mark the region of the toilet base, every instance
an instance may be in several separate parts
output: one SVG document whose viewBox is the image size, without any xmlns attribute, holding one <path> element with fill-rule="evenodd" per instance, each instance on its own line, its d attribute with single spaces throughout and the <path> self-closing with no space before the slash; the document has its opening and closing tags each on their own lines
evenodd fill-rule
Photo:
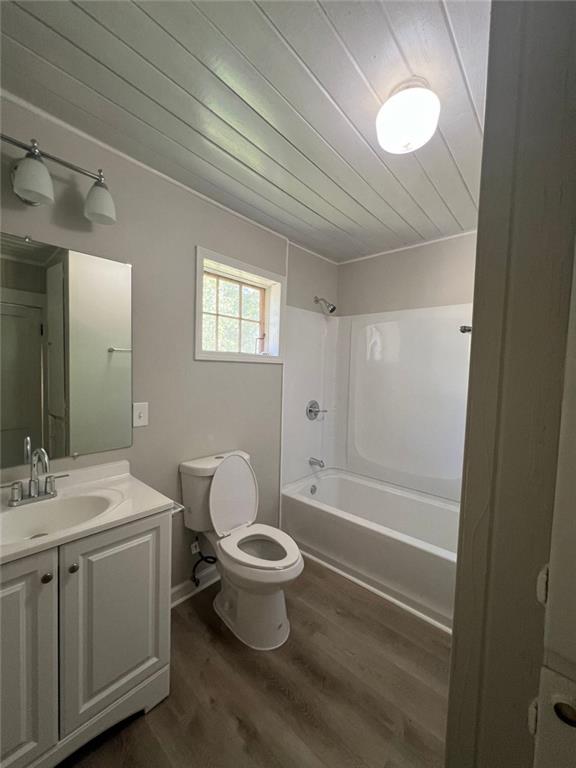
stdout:
<svg viewBox="0 0 576 768">
<path fill-rule="evenodd" d="M 214 600 L 214 609 L 217 614 L 236 637 L 247 646 L 255 650 L 265 651 L 277 649 L 287 641 L 290 633 L 290 625 L 287 614 L 284 589 L 263 593 L 251 593 L 234 586 L 225 575 L 222 575 L 221 584 L 222 588 Z"/>
</svg>

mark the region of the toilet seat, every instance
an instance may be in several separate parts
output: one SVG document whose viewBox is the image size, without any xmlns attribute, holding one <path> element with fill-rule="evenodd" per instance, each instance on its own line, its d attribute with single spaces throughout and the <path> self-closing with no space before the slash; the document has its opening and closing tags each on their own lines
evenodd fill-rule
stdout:
<svg viewBox="0 0 576 768">
<path fill-rule="evenodd" d="M 263 524 L 249 524 L 235 530 L 218 542 L 218 546 L 224 554 L 238 564 L 262 570 L 280 570 L 288 568 L 297 563 L 301 556 L 300 551 L 295 541 L 286 533 L 276 528 Z M 241 549 L 240 545 L 251 538 L 258 539 L 267 539 L 282 547 L 285 553 L 283 558 L 276 560 L 263 559 L 248 553 Z"/>
</svg>

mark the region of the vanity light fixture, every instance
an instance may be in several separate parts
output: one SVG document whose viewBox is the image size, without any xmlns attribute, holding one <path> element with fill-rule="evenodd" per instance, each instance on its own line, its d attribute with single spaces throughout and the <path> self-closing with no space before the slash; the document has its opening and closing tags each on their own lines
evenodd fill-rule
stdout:
<svg viewBox="0 0 576 768">
<path fill-rule="evenodd" d="M 426 144 L 435 133 L 438 123 L 440 111 L 440 101 L 437 95 L 430 89 L 425 81 L 413 80 L 396 88 L 388 99 L 381 107 L 376 118 L 376 130 L 378 142 L 383 149 L 392 154 L 403 154 L 413 152 Z"/>
<path fill-rule="evenodd" d="M 116 211 L 114 201 L 104 181 L 103 171 L 99 168 L 98 173 L 99 177 L 90 190 L 86 199 L 84 209 L 84 214 L 86 218 L 95 223 L 104 224 L 112 224 L 116 222 Z"/>
<path fill-rule="evenodd" d="M 32 138 L 30 148 L 25 156 L 14 165 L 12 179 L 14 193 L 24 202 L 31 205 L 52 204 L 54 200 L 54 192 L 52 180 L 40 153 L 37 141 Z"/>
<path fill-rule="evenodd" d="M 43 159 L 49 160 L 78 173 L 93 179 L 94 183 L 87 196 L 84 208 L 84 215 L 92 222 L 102 224 L 112 224 L 116 222 L 116 213 L 114 201 L 104 181 L 103 171 L 99 169 L 97 173 L 92 172 L 39 149 L 38 142 L 33 138 L 29 144 L 0 133 L 1 140 L 26 151 L 25 157 L 15 163 L 12 172 L 13 191 L 22 202 L 34 206 L 50 204 L 54 203 L 54 192 L 52 180 Z"/>
</svg>

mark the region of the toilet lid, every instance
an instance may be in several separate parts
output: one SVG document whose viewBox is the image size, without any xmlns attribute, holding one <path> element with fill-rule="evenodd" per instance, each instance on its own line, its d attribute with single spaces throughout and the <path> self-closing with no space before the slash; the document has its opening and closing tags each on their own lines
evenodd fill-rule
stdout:
<svg viewBox="0 0 576 768">
<path fill-rule="evenodd" d="M 229 456 L 222 461 L 216 470 L 211 483 L 209 502 L 211 520 L 215 531 L 220 536 L 225 536 L 235 529 L 251 524 L 256 518 L 258 503 L 258 488 L 256 478 L 250 463 L 241 455 L 235 454 Z"/>
</svg>

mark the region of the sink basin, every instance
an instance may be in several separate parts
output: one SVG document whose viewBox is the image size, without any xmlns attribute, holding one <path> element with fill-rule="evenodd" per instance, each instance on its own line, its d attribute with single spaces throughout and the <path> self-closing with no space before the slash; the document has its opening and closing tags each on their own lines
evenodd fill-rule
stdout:
<svg viewBox="0 0 576 768">
<path fill-rule="evenodd" d="M 88 494 L 64 496 L 7 509 L 0 514 L 0 544 L 5 545 L 45 536 L 59 531 L 78 526 L 97 516 L 105 513 L 119 502 L 113 493 L 92 493 Z"/>
</svg>

